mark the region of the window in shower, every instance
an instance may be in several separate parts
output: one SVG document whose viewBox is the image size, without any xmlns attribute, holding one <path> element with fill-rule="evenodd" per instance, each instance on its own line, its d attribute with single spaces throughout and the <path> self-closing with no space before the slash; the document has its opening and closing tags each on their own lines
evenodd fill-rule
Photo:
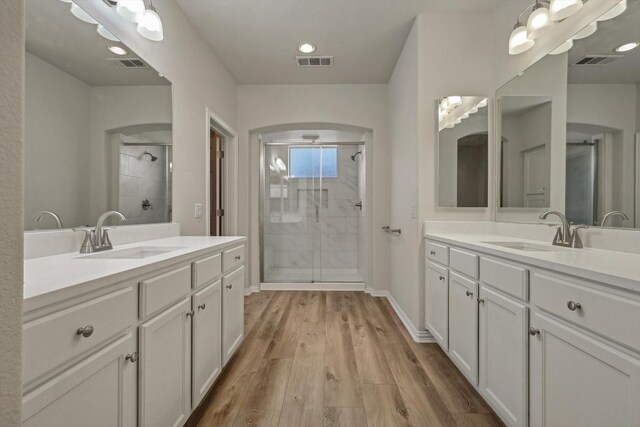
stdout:
<svg viewBox="0 0 640 427">
<path fill-rule="evenodd" d="M 337 167 L 337 147 L 309 147 L 291 146 L 289 149 L 289 160 L 290 178 L 337 178 L 338 174 Z"/>
</svg>

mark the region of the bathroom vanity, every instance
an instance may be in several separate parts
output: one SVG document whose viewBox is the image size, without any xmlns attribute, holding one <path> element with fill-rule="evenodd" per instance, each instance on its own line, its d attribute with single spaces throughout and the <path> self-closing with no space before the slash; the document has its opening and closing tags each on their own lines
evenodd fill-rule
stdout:
<svg viewBox="0 0 640 427">
<path fill-rule="evenodd" d="M 456 366 L 476 388 L 508 426 L 560 426 L 564 425 L 599 426 L 636 426 L 640 424 L 640 284 L 640 255 L 593 249 L 571 249 L 503 235 L 425 233 L 425 326 Z"/>
<path fill-rule="evenodd" d="M 178 426 L 184 424 L 210 388 L 241 343 L 244 336 L 244 285 L 245 237 L 172 237 L 120 246 L 112 250 L 90 254 L 69 253 L 26 260 L 23 338 L 23 426 Z"/>
</svg>

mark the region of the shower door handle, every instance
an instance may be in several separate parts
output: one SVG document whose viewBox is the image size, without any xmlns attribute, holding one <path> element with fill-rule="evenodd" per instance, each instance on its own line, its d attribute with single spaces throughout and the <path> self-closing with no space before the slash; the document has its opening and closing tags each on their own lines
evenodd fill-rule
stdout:
<svg viewBox="0 0 640 427">
<path fill-rule="evenodd" d="M 317 204 L 315 207 L 316 221 L 316 223 L 319 223 L 319 207 Z"/>
</svg>

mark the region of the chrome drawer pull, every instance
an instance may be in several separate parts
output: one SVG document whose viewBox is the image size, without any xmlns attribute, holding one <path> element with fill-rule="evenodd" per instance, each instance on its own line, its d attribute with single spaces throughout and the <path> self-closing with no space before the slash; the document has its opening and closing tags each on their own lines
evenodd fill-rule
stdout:
<svg viewBox="0 0 640 427">
<path fill-rule="evenodd" d="M 439 280 L 444 281 L 445 279 L 445 277 L 443 276 L 439 276 Z"/>
<path fill-rule="evenodd" d="M 230 284 L 225 287 L 228 289 L 232 289 L 233 285 L 234 284 Z"/>
<path fill-rule="evenodd" d="M 236 256 L 235 255 L 235 260 L 238 261 L 242 258 L 241 257 L 240 255 Z"/>
<path fill-rule="evenodd" d="M 138 353 L 136 352 L 134 352 L 125 356 L 125 360 L 127 360 L 133 363 L 137 362 L 138 358 Z"/>
<path fill-rule="evenodd" d="M 198 309 L 203 310 L 207 309 L 206 308 L 206 303 L 204 303 L 200 305 L 199 304 Z"/>
<path fill-rule="evenodd" d="M 193 310 L 189 310 L 191 311 L 186 312 L 186 316 L 188 317 L 192 317 L 194 315 L 194 311 Z"/>
<path fill-rule="evenodd" d="M 94 327 L 91 325 L 86 325 L 88 326 L 78 328 L 76 332 L 77 335 L 81 335 L 84 337 L 89 337 L 93 334 L 94 330 Z"/>
<path fill-rule="evenodd" d="M 466 296 L 473 296 L 473 292 L 472 292 L 468 290 L 466 290 Z"/>
<path fill-rule="evenodd" d="M 538 335 L 540 334 L 540 330 L 533 327 L 530 327 L 529 330 L 529 334 L 532 336 Z"/>
<path fill-rule="evenodd" d="M 436 252 L 434 251 L 430 251 L 430 255 L 435 256 L 436 254 Z"/>
<path fill-rule="evenodd" d="M 581 304 L 573 301 L 569 301 L 567 304 L 567 306 L 570 311 L 574 311 L 577 309 L 581 309 Z"/>
<path fill-rule="evenodd" d="M 483 304 L 485 303 L 485 300 L 481 298 L 479 298 L 478 297 L 477 302 Z"/>
</svg>

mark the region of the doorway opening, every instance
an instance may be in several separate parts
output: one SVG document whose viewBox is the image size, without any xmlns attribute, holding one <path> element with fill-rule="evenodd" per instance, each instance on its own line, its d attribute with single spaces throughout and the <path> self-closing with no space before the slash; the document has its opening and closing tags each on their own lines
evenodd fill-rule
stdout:
<svg viewBox="0 0 640 427">
<path fill-rule="evenodd" d="M 209 236 L 220 236 L 224 235 L 225 226 L 224 219 L 225 210 L 224 201 L 224 188 L 225 184 L 224 180 L 225 168 L 225 136 L 211 127 L 209 138 L 209 187 L 210 191 L 209 198 L 210 207 L 209 212 Z"/>
</svg>

